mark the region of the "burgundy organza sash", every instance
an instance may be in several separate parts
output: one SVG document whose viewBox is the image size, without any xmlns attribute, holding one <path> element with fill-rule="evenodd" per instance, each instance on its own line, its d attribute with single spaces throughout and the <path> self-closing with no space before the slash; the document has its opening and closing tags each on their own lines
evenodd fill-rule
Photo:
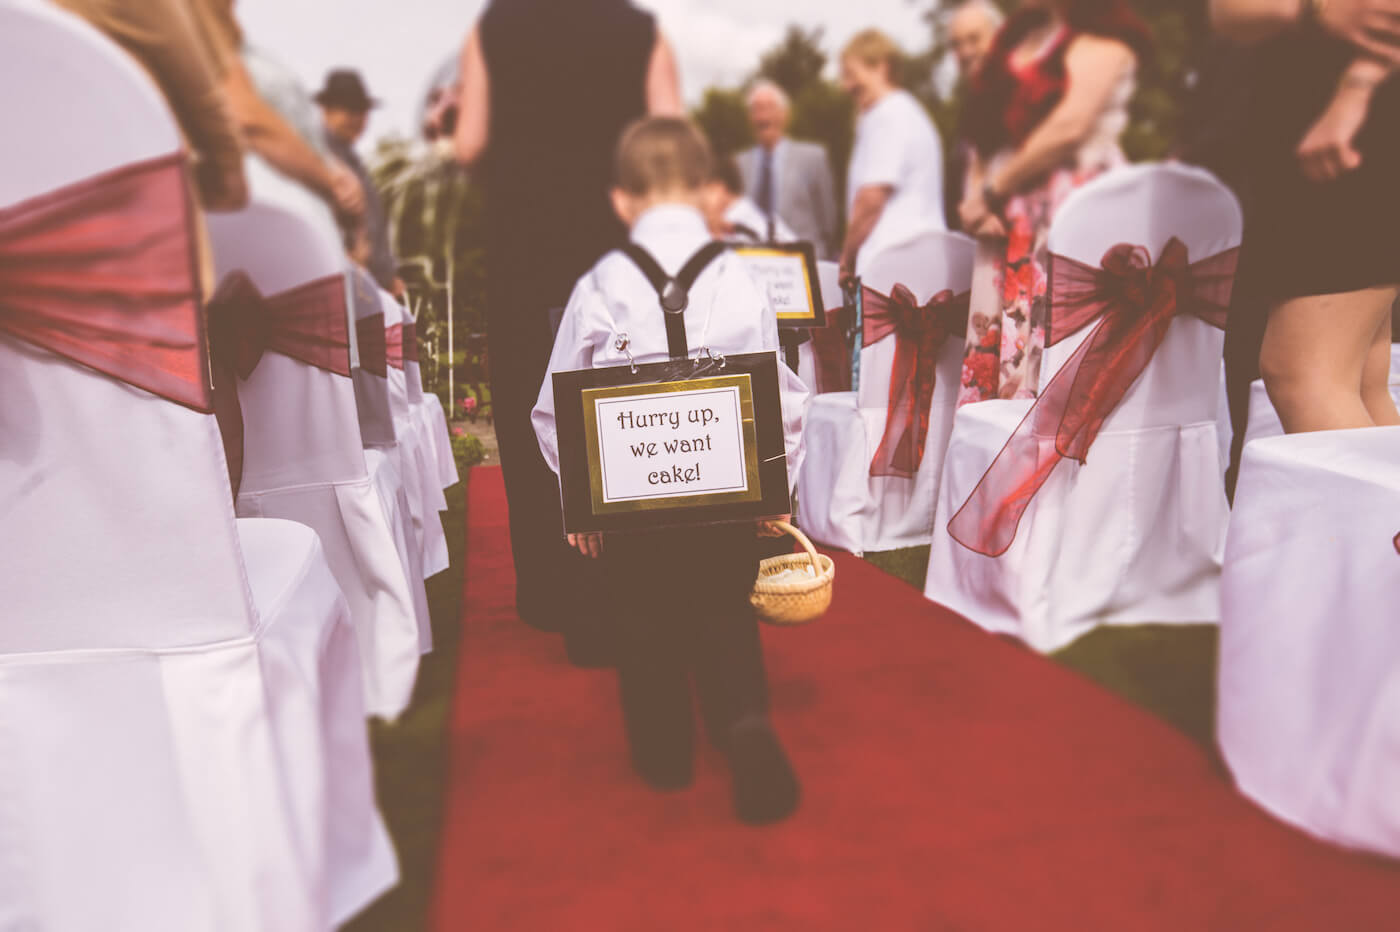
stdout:
<svg viewBox="0 0 1400 932">
<path fill-rule="evenodd" d="M 388 328 L 386 338 L 388 364 L 402 371 L 406 362 L 419 362 L 416 323 L 409 319 Z"/>
<path fill-rule="evenodd" d="M 191 215 L 182 153 L 173 154 L 123 167 L 0 210 L 0 331 L 121 381 L 206 414 L 213 409 L 204 347 Z"/>
<path fill-rule="evenodd" d="M 1050 256 L 1050 342 L 1058 342 L 1098 318 L 1097 325 L 1045 388 L 972 493 L 948 525 L 949 533 L 963 546 L 988 556 L 1000 556 L 1010 547 L 1026 507 L 1063 457 L 1083 462 L 1100 429 L 1153 358 L 1176 315 L 1190 314 L 1217 328 L 1224 328 L 1239 250 L 1234 248 L 1191 264 L 1186 246 L 1173 236 L 1154 266 L 1146 248 L 1123 243 L 1109 249 L 1098 269 L 1060 255 Z"/>
<path fill-rule="evenodd" d="M 850 391 L 852 379 L 852 349 L 848 335 L 853 313 L 845 307 L 827 312 L 827 325 L 821 328 L 814 328 L 809 331 L 815 367 L 816 385 L 812 387 L 818 393 Z"/>
<path fill-rule="evenodd" d="M 211 350 L 215 380 L 215 407 L 223 437 L 234 494 L 238 494 L 243 467 L 243 422 L 235 378 L 248 379 L 266 352 L 275 352 L 342 376 L 350 376 L 349 337 L 344 277 L 338 273 L 271 296 L 263 296 L 244 271 L 237 270 L 224 277 L 208 306 Z"/>
<path fill-rule="evenodd" d="M 357 319 L 356 324 L 357 343 L 361 369 L 381 377 L 387 376 L 387 343 L 385 327 L 385 315 L 381 313 Z"/>
<path fill-rule="evenodd" d="M 963 337 L 966 333 L 970 294 L 955 295 L 951 290 L 942 291 L 921 306 L 910 290 L 902 285 L 896 285 L 888 296 L 863 286 L 863 345 L 868 346 L 894 333 L 896 341 L 884 434 L 871 464 L 870 475 L 911 478 L 917 473 L 923 457 L 939 352 L 949 336 Z"/>
</svg>

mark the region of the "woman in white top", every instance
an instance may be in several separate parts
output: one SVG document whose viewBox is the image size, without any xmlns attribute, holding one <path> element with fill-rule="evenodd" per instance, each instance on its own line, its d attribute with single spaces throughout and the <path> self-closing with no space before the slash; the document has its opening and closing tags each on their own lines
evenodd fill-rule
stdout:
<svg viewBox="0 0 1400 932">
<path fill-rule="evenodd" d="M 859 112 L 848 176 L 848 229 L 840 260 L 844 277 L 859 273 L 870 258 L 886 248 L 899 245 L 923 233 L 945 229 L 943 198 L 943 157 L 940 139 L 927 113 L 912 95 L 896 86 L 895 77 L 902 54 L 893 41 L 874 29 L 855 35 L 841 55 L 842 86 L 855 99 Z"/>
<path fill-rule="evenodd" d="M 973 147 L 960 217 L 965 231 L 979 238 L 959 404 L 999 398 L 1034 398 L 1039 392 L 1046 312 L 1046 239 L 1053 214 L 1070 192 L 1100 173 L 1127 161 L 1117 141 L 1126 127 L 1138 63 L 1150 48 L 1150 34 L 1124 0 L 1022 0 L 1019 10 L 1003 26 L 974 78 L 964 110 L 964 131 Z"/>
</svg>

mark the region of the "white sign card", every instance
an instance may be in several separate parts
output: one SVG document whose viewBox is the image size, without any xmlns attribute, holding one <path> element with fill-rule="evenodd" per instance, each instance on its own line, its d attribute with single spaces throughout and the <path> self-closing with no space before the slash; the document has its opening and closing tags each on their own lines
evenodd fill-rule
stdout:
<svg viewBox="0 0 1400 932">
<path fill-rule="evenodd" d="M 825 321 L 820 299 L 820 289 L 815 274 L 815 261 L 809 244 L 799 243 L 786 245 L 742 246 L 735 248 L 735 253 L 741 257 L 759 289 L 766 295 L 780 323 L 790 326 L 821 326 Z"/>
</svg>

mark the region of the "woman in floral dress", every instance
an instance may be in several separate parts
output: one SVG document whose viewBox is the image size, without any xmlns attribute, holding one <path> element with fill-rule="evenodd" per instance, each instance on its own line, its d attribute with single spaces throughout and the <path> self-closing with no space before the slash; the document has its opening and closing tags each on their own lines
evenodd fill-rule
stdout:
<svg viewBox="0 0 1400 932">
<path fill-rule="evenodd" d="M 1023 0 L 1020 9 L 1003 27 L 971 86 L 964 129 L 973 150 L 960 216 L 964 230 L 979 239 L 971 296 L 971 309 L 959 404 L 1001 398 L 1032 398 L 1038 395 L 1046 313 L 1046 238 L 1053 214 L 1071 191 L 1102 172 L 1126 162 L 1118 140 L 1127 125 L 1137 66 L 1150 49 L 1149 32 L 1123 0 Z"/>
</svg>

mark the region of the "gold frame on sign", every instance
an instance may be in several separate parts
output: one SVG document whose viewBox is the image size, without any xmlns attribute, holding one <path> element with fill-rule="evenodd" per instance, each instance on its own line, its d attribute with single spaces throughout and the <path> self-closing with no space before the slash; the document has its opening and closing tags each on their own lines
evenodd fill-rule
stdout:
<svg viewBox="0 0 1400 932">
<path fill-rule="evenodd" d="M 751 374 L 736 374 L 668 382 L 587 388 L 581 390 L 585 440 L 592 508 L 595 515 L 639 513 L 705 506 L 759 502 L 764 499 L 760 471 Z M 718 388 L 738 388 L 739 394 L 742 438 L 747 489 L 741 491 L 645 498 L 622 502 L 604 502 L 602 467 L 596 405 L 596 400 L 707 390 Z"/>
<path fill-rule="evenodd" d="M 811 270 L 802 251 L 770 246 L 744 246 L 734 246 L 731 250 L 740 256 L 750 256 L 788 258 L 796 258 L 803 262 L 803 275 L 807 298 L 807 311 L 803 313 L 784 312 L 776 313 L 777 320 L 790 322 L 797 321 L 816 321 L 818 317 L 817 299 L 811 274 Z"/>
</svg>

